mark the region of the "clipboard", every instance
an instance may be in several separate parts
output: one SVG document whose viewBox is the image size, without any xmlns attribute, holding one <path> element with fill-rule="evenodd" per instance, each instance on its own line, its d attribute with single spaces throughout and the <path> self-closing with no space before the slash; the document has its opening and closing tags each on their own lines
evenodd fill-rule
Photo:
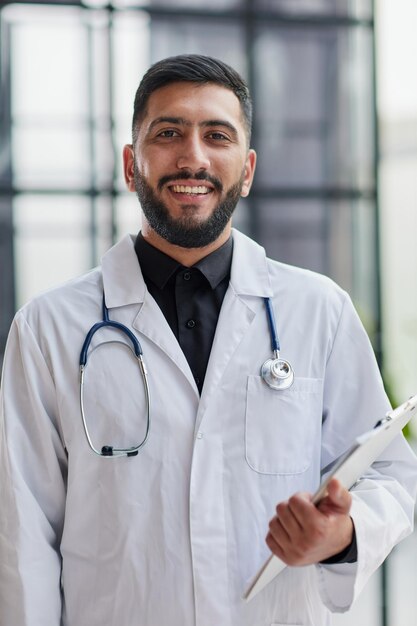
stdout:
<svg viewBox="0 0 417 626">
<path fill-rule="evenodd" d="M 352 445 L 332 466 L 329 473 L 313 496 L 312 501 L 316 505 L 325 495 L 329 481 L 333 478 L 337 478 L 345 488 L 351 489 L 360 477 L 366 470 L 379 456 L 383 451 L 402 430 L 412 417 L 417 414 L 417 394 L 396 408 L 390 411 L 370 430 L 359 436 Z M 275 555 L 271 555 L 259 570 L 244 593 L 243 598 L 248 602 L 277 576 L 287 565 Z"/>
</svg>

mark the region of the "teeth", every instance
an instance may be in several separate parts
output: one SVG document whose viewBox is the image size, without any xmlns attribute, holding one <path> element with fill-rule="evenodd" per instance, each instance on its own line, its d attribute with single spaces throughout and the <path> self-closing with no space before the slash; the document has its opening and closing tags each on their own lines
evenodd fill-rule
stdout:
<svg viewBox="0 0 417 626">
<path fill-rule="evenodd" d="M 174 192 L 178 193 L 195 194 L 205 194 L 209 193 L 210 189 L 204 186 L 190 186 L 178 185 L 174 185 L 172 188 Z"/>
</svg>

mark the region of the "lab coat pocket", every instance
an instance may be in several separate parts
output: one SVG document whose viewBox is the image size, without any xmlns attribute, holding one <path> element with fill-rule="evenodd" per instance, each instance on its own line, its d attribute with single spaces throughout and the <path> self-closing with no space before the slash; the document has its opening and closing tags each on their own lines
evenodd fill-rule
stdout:
<svg viewBox="0 0 417 626">
<path fill-rule="evenodd" d="M 252 469 L 259 473 L 288 475 L 304 473 L 311 463 L 314 446 L 319 440 L 322 417 L 322 379 L 297 378 L 288 390 L 274 390 L 269 388 L 259 376 L 248 376 L 245 436 L 245 452 L 247 462 Z"/>
</svg>

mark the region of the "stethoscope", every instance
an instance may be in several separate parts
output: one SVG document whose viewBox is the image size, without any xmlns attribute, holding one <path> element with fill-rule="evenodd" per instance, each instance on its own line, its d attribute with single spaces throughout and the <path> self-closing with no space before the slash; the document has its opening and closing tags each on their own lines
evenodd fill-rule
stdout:
<svg viewBox="0 0 417 626">
<path fill-rule="evenodd" d="M 94 324 L 88 332 L 85 339 L 81 350 L 79 362 L 80 368 L 80 386 L 79 391 L 80 405 L 83 427 L 89 445 L 92 451 L 99 456 L 108 458 L 136 456 L 141 448 L 144 446 L 148 438 L 150 429 L 150 399 L 148 379 L 141 346 L 135 335 L 123 324 L 110 320 L 108 310 L 105 304 L 104 295 L 103 296 L 102 308 L 103 316 L 102 321 Z M 141 442 L 134 446 L 127 448 L 118 448 L 111 445 L 103 445 L 100 451 L 93 445 L 87 424 L 84 408 L 84 379 L 87 362 L 88 352 L 92 339 L 96 332 L 105 327 L 109 327 L 118 330 L 128 338 L 130 344 L 124 344 L 132 351 L 140 370 L 144 388 L 146 401 L 146 410 L 147 416 L 145 434 Z M 105 343 L 115 343 L 106 341 Z"/>
<path fill-rule="evenodd" d="M 150 398 L 148 378 L 143 356 L 143 352 L 139 341 L 129 328 L 123 324 L 110 320 L 108 310 L 103 297 L 102 309 L 103 319 L 92 326 L 86 336 L 81 350 L 79 362 L 80 380 L 79 393 L 81 416 L 85 435 L 89 446 L 96 455 L 107 458 L 125 457 L 132 457 L 137 455 L 139 451 L 145 444 L 148 438 L 150 429 Z M 115 329 L 125 335 L 130 343 L 120 342 L 131 350 L 139 366 L 145 394 L 147 419 L 144 437 L 137 445 L 127 448 L 115 447 L 111 445 L 103 445 L 101 450 L 95 447 L 92 441 L 88 427 L 84 407 L 84 381 L 89 349 L 93 337 L 100 329 L 108 327 Z M 261 377 L 270 388 L 277 391 L 288 389 L 294 383 L 294 374 L 293 369 L 289 362 L 280 357 L 280 347 L 271 299 L 267 296 L 264 300 L 267 312 L 273 357 L 264 362 L 261 368 Z M 114 341 L 107 341 L 103 343 L 117 343 Z"/>
</svg>

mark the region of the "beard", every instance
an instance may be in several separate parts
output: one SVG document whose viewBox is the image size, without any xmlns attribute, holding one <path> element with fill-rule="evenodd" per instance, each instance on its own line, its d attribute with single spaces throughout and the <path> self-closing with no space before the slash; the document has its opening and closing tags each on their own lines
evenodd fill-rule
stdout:
<svg viewBox="0 0 417 626">
<path fill-rule="evenodd" d="M 164 202 L 158 198 L 144 176 L 140 174 L 135 162 L 134 169 L 134 178 L 136 193 L 143 212 L 150 227 L 161 237 L 170 243 L 185 248 L 201 248 L 213 243 L 223 232 L 231 218 L 241 195 L 244 178 L 244 171 L 238 182 L 231 186 L 209 216 L 203 221 L 195 219 L 195 207 L 192 203 L 182 205 L 183 215 L 178 218 L 173 218 Z M 221 195 L 223 186 L 220 180 L 204 172 L 194 175 L 184 171 L 177 174 L 165 176 L 158 181 L 158 190 L 161 191 L 164 185 L 170 181 L 187 180 L 209 181 Z"/>
</svg>

